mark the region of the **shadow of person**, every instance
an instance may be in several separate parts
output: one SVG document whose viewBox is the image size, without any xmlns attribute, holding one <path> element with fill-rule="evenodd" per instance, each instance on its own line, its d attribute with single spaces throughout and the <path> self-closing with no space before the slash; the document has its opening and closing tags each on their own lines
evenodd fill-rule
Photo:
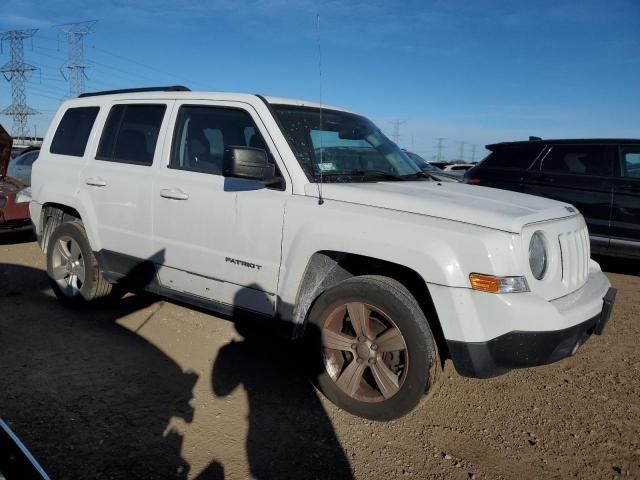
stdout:
<svg viewBox="0 0 640 480">
<path fill-rule="evenodd" d="M 221 348 L 212 368 L 212 388 L 215 395 L 221 397 L 229 395 L 241 384 L 246 391 L 249 405 L 248 432 L 246 442 L 247 457 L 251 474 L 254 479 L 353 479 L 350 466 L 329 419 L 309 379 L 308 363 L 304 361 L 305 349 L 302 342 L 294 342 L 274 333 L 278 328 L 274 320 L 242 317 L 237 314 L 234 318 L 236 330 L 244 339 L 238 342 L 233 341 Z M 246 298 L 241 291 L 236 297 L 235 305 L 246 305 Z M 252 286 L 251 298 L 255 296 L 255 286 Z"/>
<path fill-rule="evenodd" d="M 78 311 L 66 307 L 54 299 L 44 271 L 25 266 L 0 263 L 0 402 L 0 414 L 21 438 L 53 479 L 184 479 L 188 477 L 190 466 L 182 457 L 183 436 L 171 427 L 178 420 L 188 424 L 193 421 L 194 409 L 190 404 L 198 374 L 184 370 L 160 348 L 115 321 L 136 312 L 148 322 L 158 309 L 152 305 L 159 298 L 149 295 L 130 295 L 111 305 Z M 222 478 L 222 466 L 214 461 L 207 470 L 218 475 L 200 478 Z M 138 275 L 141 271 L 135 270 L 130 274 Z"/>
</svg>

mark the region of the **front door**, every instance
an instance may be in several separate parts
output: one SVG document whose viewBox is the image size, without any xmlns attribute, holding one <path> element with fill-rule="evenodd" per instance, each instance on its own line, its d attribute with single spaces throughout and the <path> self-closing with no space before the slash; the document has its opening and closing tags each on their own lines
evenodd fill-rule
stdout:
<svg viewBox="0 0 640 480">
<path fill-rule="evenodd" d="M 211 102 L 195 105 L 184 102 L 176 105 L 173 124 L 174 138 L 165 145 L 164 165 L 157 172 L 154 183 L 153 211 L 154 249 L 163 262 L 158 269 L 161 286 L 197 298 L 216 302 L 230 308 L 239 307 L 270 315 L 274 314 L 280 261 L 285 200 L 290 194 L 283 180 L 268 187 L 255 181 L 226 178 L 221 174 L 224 149 L 228 146 L 248 146 L 265 149 L 273 161 L 275 150 L 257 113 L 247 104 L 239 102 Z"/>
</svg>

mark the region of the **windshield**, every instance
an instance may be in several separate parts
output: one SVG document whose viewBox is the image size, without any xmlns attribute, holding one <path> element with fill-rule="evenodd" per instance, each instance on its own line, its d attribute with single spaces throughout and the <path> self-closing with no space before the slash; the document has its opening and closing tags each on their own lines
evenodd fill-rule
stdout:
<svg viewBox="0 0 640 480">
<path fill-rule="evenodd" d="M 391 141 L 371 122 L 365 118 L 351 113 L 308 107 L 285 105 L 272 105 L 284 130 L 285 135 L 298 161 L 311 181 L 319 181 L 322 175 L 322 182 L 356 182 L 390 180 L 427 180 L 425 176 L 412 160 L 395 144 Z"/>
</svg>

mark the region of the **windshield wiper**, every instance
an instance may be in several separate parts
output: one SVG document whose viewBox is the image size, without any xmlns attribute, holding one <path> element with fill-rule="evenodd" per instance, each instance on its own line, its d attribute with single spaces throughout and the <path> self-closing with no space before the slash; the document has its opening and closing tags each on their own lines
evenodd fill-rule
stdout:
<svg viewBox="0 0 640 480">
<path fill-rule="evenodd" d="M 413 174 L 403 175 L 399 175 L 379 170 L 348 170 L 343 171 L 322 172 L 322 176 L 332 178 L 341 177 L 345 178 L 353 177 L 357 177 L 361 179 L 375 179 L 379 180 L 381 179 L 397 181 L 406 181 L 421 178 L 428 178 L 430 177 L 422 172 L 417 172 Z M 316 172 L 315 177 L 317 181 L 320 177 L 320 174 Z"/>
<path fill-rule="evenodd" d="M 404 181 L 407 180 L 406 176 L 402 176 L 383 171 L 375 170 L 356 170 L 351 172 L 347 175 L 362 177 L 382 178 L 390 180 Z"/>
</svg>

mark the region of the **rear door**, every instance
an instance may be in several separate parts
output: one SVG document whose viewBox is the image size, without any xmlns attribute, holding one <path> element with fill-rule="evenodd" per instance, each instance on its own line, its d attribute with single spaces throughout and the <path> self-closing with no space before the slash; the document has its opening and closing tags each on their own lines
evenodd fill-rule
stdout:
<svg viewBox="0 0 640 480">
<path fill-rule="evenodd" d="M 576 206 L 584 216 L 589 229 L 592 246 L 597 253 L 604 253 L 607 247 L 610 228 L 612 197 L 612 183 L 614 176 L 614 164 L 615 150 L 613 146 L 599 145 L 556 144 L 552 146 L 541 161 L 540 171 L 532 172 L 525 185 L 524 192 L 569 203 Z"/>
<path fill-rule="evenodd" d="M 81 203 L 88 208 L 90 217 L 89 224 L 97 226 L 97 245 L 92 246 L 100 252 L 102 265 L 108 272 L 123 275 L 142 260 L 148 260 L 152 254 L 152 219 L 151 212 L 153 165 L 160 156 L 160 150 L 157 146 L 158 138 L 163 138 L 161 133 L 167 126 L 171 101 L 128 101 L 109 104 L 106 121 L 97 147 L 89 159 L 81 175 L 80 195 L 83 199 Z"/>
<path fill-rule="evenodd" d="M 620 150 L 620 176 L 614 179 L 613 186 L 613 207 L 611 227 L 611 240 L 610 249 L 627 256 L 640 257 L 640 145 L 635 146 L 623 147 Z"/>
</svg>

